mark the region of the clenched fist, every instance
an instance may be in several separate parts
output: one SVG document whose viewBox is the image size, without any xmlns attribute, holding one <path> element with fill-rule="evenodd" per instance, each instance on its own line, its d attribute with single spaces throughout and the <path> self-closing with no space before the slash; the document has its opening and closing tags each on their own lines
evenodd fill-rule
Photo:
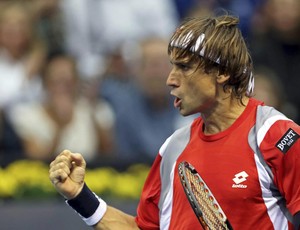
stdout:
<svg viewBox="0 0 300 230">
<path fill-rule="evenodd" d="M 55 159 L 55 160 L 51 162 L 49 172 L 49 177 L 52 183 L 55 187 L 58 192 L 68 200 L 74 198 L 79 194 L 82 189 L 84 184 L 84 180 L 86 165 L 85 161 L 81 154 L 77 153 L 73 153 L 68 150 L 65 150 L 59 154 Z"/>
</svg>

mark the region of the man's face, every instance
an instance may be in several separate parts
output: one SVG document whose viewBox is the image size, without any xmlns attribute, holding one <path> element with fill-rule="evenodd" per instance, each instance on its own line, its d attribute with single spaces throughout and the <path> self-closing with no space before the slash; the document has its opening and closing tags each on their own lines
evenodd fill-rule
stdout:
<svg viewBox="0 0 300 230">
<path fill-rule="evenodd" d="M 216 80 L 216 75 L 212 74 L 208 74 L 204 72 L 201 68 L 197 69 L 198 63 L 187 63 L 187 61 L 183 59 L 176 59 L 171 53 L 170 57 L 170 61 L 172 65 L 172 69 L 168 77 L 167 81 L 167 85 L 171 87 L 171 95 L 175 96 L 174 107 L 179 109 L 180 113 L 184 116 L 187 116 L 196 113 L 209 113 L 213 108 L 216 102 L 217 93 Z"/>
</svg>

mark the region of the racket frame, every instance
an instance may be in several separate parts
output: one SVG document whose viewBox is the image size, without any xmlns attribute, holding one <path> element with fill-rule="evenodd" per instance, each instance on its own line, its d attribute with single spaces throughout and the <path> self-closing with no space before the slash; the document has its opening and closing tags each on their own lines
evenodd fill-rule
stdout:
<svg viewBox="0 0 300 230">
<path fill-rule="evenodd" d="M 214 203 L 218 206 L 219 211 L 222 215 L 223 216 L 222 220 L 227 226 L 229 230 L 233 230 L 233 229 L 221 207 L 206 184 L 197 171 L 189 162 L 185 161 L 182 162 L 178 164 L 178 171 L 181 183 L 184 189 L 184 191 L 191 206 L 200 223 L 203 228 L 203 229 L 208 230 L 210 229 L 209 225 L 207 224 L 203 215 L 203 213 L 199 204 L 195 196 L 192 191 L 191 185 L 187 178 L 187 176 L 184 168 L 187 168 L 192 174 L 198 178 L 198 180 L 202 182 L 203 184 L 204 189 L 206 189 L 210 195 L 214 199 Z"/>
</svg>

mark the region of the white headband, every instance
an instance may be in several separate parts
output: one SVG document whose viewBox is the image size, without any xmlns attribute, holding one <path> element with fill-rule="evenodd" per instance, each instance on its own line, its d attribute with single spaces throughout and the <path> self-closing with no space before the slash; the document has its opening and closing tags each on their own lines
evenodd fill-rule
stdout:
<svg viewBox="0 0 300 230">
<path fill-rule="evenodd" d="M 193 37 L 193 35 L 192 31 L 189 31 L 181 40 L 179 36 L 177 39 L 173 40 L 171 40 L 170 45 L 173 47 L 183 48 L 183 49 L 187 47 Z M 196 52 L 202 44 L 205 38 L 205 34 L 203 33 L 199 35 L 194 45 L 190 48 L 192 52 Z M 199 51 L 199 55 L 202 57 L 204 57 L 205 51 L 205 47 L 204 47 Z M 211 60 L 219 64 L 220 64 L 220 58 L 219 58 L 215 60 Z"/>
<path fill-rule="evenodd" d="M 190 31 L 181 39 L 180 40 L 181 36 L 176 39 L 171 40 L 170 45 L 173 47 L 183 48 L 183 49 L 187 47 L 193 37 L 193 33 L 194 32 Z M 196 52 L 202 44 L 205 38 L 205 34 L 203 33 L 201 33 L 198 37 L 194 45 L 190 48 L 193 53 L 197 53 Z M 253 93 L 254 89 L 254 77 L 252 71 L 250 74 L 247 90 L 247 95 L 251 95 Z M 203 48 L 199 51 L 199 55 L 202 57 L 204 57 L 205 52 L 205 48 L 203 45 Z M 220 58 L 218 58 L 215 60 L 208 58 L 218 64 L 220 64 Z M 247 69 L 246 67 L 243 71 L 243 73 L 246 73 Z"/>
</svg>

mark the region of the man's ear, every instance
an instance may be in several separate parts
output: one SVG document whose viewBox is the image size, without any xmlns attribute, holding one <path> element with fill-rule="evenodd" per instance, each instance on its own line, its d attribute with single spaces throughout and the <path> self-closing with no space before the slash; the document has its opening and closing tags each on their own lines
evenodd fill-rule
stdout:
<svg viewBox="0 0 300 230">
<path fill-rule="evenodd" d="M 223 75 L 218 75 L 216 79 L 217 83 L 219 84 L 223 84 L 227 81 L 229 81 L 227 80 L 231 77 L 228 75 L 227 75 L 221 74 Z"/>
</svg>

